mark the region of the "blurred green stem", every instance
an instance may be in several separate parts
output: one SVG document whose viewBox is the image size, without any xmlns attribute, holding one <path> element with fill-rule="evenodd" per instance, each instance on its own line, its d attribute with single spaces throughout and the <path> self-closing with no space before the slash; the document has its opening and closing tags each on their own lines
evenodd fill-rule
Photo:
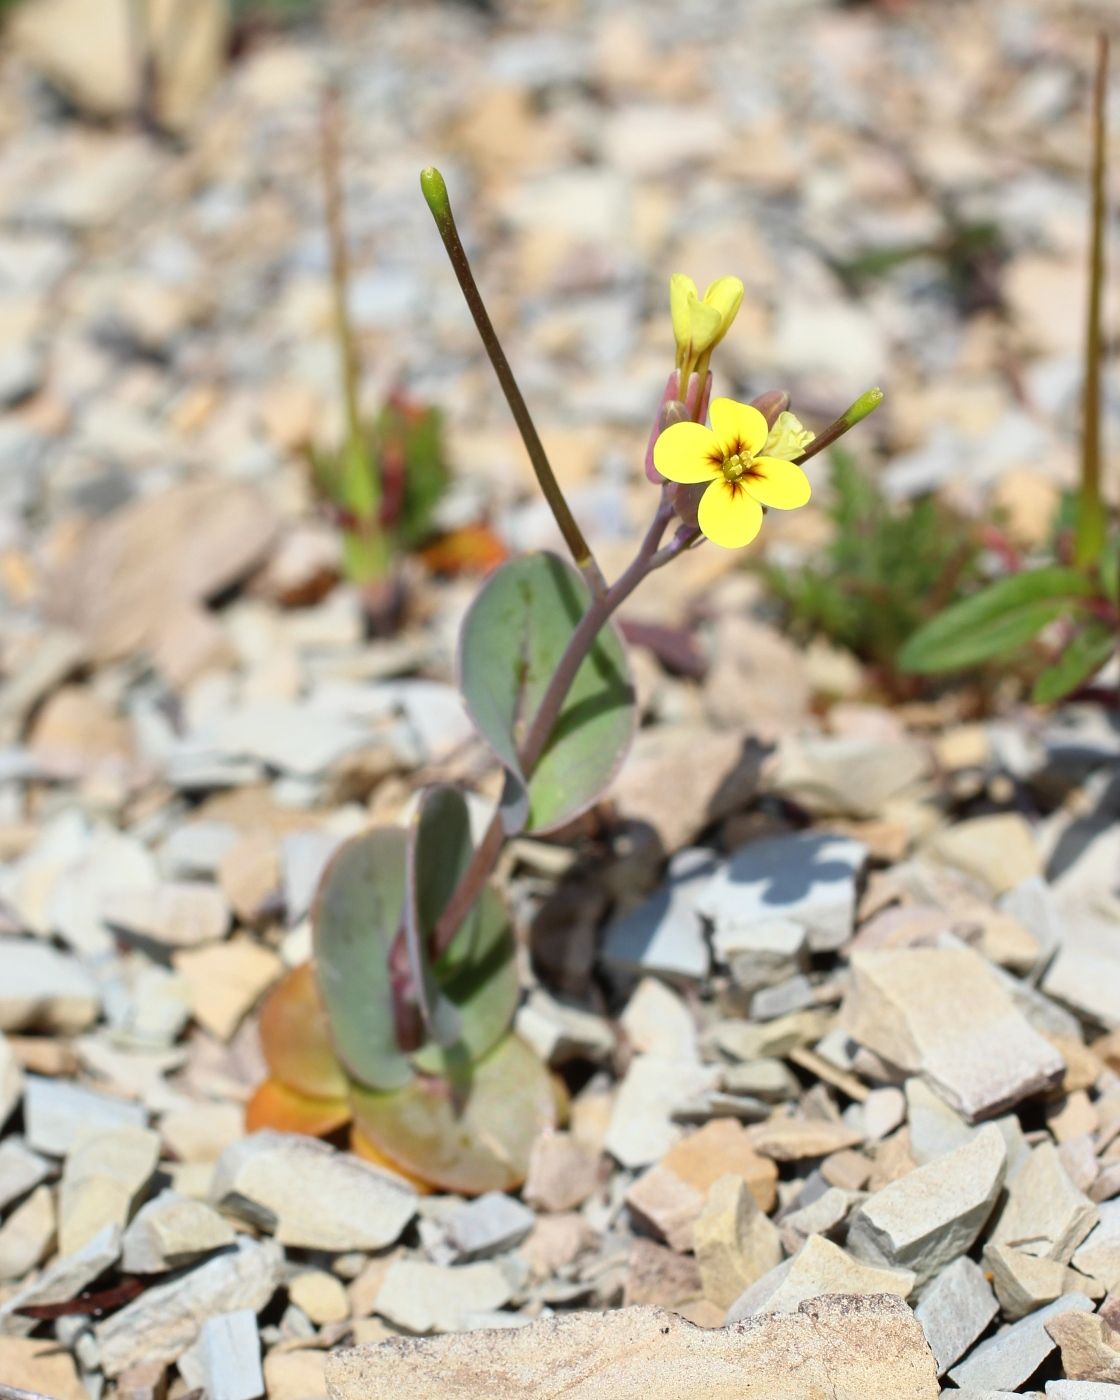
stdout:
<svg viewBox="0 0 1120 1400">
<path fill-rule="evenodd" d="M 863 394 L 831 424 L 813 439 L 804 452 L 793 460 L 799 464 L 816 455 L 825 448 L 830 446 L 875 410 L 883 400 L 884 394 L 880 388 L 874 387 Z"/>
<path fill-rule="evenodd" d="M 425 167 L 420 176 L 421 187 L 465 299 L 524 443 L 539 485 L 574 561 L 586 580 L 594 598 L 600 598 L 607 590 L 602 573 L 558 483 L 536 428 L 485 307 L 457 229 L 444 179 L 435 167 Z"/>
<path fill-rule="evenodd" d="M 376 465 L 367 447 L 360 412 L 358 359 L 348 304 L 349 270 L 341 173 L 341 132 L 342 112 L 340 92 L 331 86 L 324 95 L 321 114 L 321 159 L 336 338 L 346 421 L 346 440 L 343 477 L 347 508 L 360 517 L 364 527 L 371 519 L 380 534 L 377 524 L 381 491 Z M 368 543 L 368 532 L 363 531 L 367 536 L 367 551 L 374 552 L 376 547 Z"/>
<path fill-rule="evenodd" d="M 1098 561 L 1106 539 L 1106 517 L 1101 492 L 1100 469 L 1100 384 L 1102 349 L 1102 306 L 1104 281 L 1105 181 L 1107 133 L 1106 114 L 1109 44 L 1107 36 L 1103 33 L 1098 36 L 1096 72 L 1094 80 L 1091 191 L 1092 200 L 1088 299 L 1085 335 L 1081 474 L 1073 560 L 1083 568 Z"/>
</svg>

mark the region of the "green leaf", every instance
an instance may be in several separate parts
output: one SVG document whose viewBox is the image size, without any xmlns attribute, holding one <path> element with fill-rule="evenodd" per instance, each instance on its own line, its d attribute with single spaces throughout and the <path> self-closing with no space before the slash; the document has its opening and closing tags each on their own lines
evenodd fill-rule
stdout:
<svg viewBox="0 0 1120 1400">
<path fill-rule="evenodd" d="M 624 648 L 612 622 L 605 625 L 569 689 L 550 740 L 527 783 L 517 753 L 568 641 L 591 600 L 586 586 L 576 570 L 553 554 L 539 553 L 512 560 L 491 575 L 465 617 L 460 636 L 459 681 L 469 715 L 504 767 L 508 776 L 501 806 L 506 831 L 549 831 L 564 825 L 592 805 L 610 783 L 627 750 L 635 726 L 636 708 Z"/>
<path fill-rule="evenodd" d="M 1101 588 L 1104 598 L 1114 606 L 1120 607 L 1120 528 L 1112 532 L 1105 545 L 1098 561 L 1098 568 Z"/>
<path fill-rule="evenodd" d="M 1092 592 L 1088 578 L 1078 570 L 1054 565 L 1004 578 L 938 615 L 913 635 L 903 648 L 898 659 L 903 670 L 926 673 L 962 668 L 1012 653 L 1033 639 L 1045 626 Z"/>
<path fill-rule="evenodd" d="M 515 1189 L 525 1179 L 532 1142 L 541 1130 L 555 1125 L 558 1116 L 555 1091 L 546 1067 L 522 1041 L 510 1034 L 480 1063 L 464 1070 L 451 1079 L 421 1077 L 397 1093 L 372 1093 L 356 1087 L 350 1090 L 356 1128 L 390 1163 L 447 1191 L 468 1194 Z"/>
<path fill-rule="evenodd" d="M 1065 648 L 1058 660 L 1039 675 L 1032 692 L 1032 699 L 1039 704 L 1052 703 L 1073 692 L 1096 673 L 1107 661 L 1117 647 L 1117 638 L 1113 629 L 1102 622 L 1092 621 L 1075 636 Z"/>
<path fill-rule="evenodd" d="M 407 835 L 403 829 L 377 828 L 348 841 L 338 850 L 326 870 L 312 910 L 315 971 L 328 1016 L 332 1041 L 345 1069 L 362 1083 L 385 1090 L 403 1087 L 413 1077 L 413 1065 L 397 1044 L 389 966 L 389 955 L 401 926 L 404 903 Z"/>
<path fill-rule="evenodd" d="M 409 835 L 406 925 L 414 976 L 422 995 L 421 1010 L 435 1044 L 423 1048 L 413 1056 L 413 1064 L 429 1073 L 442 1073 L 448 1063 L 471 1062 L 483 1057 L 509 1028 L 516 1009 L 519 991 L 512 926 L 500 897 L 488 886 L 433 969 L 426 954 L 432 931 L 474 853 L 467 801 L 460 790 L 447 784 L 424 789 Z"/>
</svg>

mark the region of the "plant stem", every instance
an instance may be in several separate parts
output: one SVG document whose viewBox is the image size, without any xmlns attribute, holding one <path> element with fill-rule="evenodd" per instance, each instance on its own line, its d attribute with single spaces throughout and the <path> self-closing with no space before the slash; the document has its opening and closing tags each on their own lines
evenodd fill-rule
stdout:
<svg viewBox="0 0 1120 1400">
<path fill-rule="evenodd" d="M 341 100 L 338 88 L 330 87 L 324 95 L 321 112 L 321 158 L 326 226 L 328 237 L 332 293 L 348 439 L 353 450 L 362 445 L 363 437 L 359 398 L 359 375 L 357 354 L 348 305 L 349 263 L 345 230 L 344 203 L 341 175 Z"/>
<path fill-rule="evenodd" d="M 668 493 L 664 491 L 656 513 L 632 562 L 601 596 L 594 598 L 573 632 L 548 685 L 518 752 L 522 771 L 527 779 L 543 754 L 574 679 L 609 617 L 648 575 L 677 556 L 698 536 L 698 531 L 684 527 L 669 545 L 658 547 L 673 513 Z M 505 836 L 500 814 L 495 814 L 466 871 L 434 926 L 429 956 L 434 961 L 444 952 L 478 898 L 497 861 Z"/>
<path fill-rule="evenodd" d="M 595 599 L 602 597 L 606 590 L 605 580 L 559 485 L 530 414 L 481 297 L 457 229 L 443 177 L 433 166 L 421 172 L 421 186 L 470 312 L 520 433 L 538 482 L 576 566 L 583 575 Z"/>
<path fill-rule="evenodd" d="M 1092 200 L 1088 300 L 1085 331 L 1081 476 L 1074 547 L 1074 563 L 1083 567 L 1091 565 L 1098 559 L 1106 540 L 1106 520 L 1100 481 L 1100 443 L 1101 427 L 1100 382 L 1102 350 L 1102 309 L 1104 273 L 1106 130 L 1106 105 L 1109 44 L 1107 36 L 1102 32 L 1098 37 L 1096 70 L 1093 93 L 1091 196 Z"/>
</svg>

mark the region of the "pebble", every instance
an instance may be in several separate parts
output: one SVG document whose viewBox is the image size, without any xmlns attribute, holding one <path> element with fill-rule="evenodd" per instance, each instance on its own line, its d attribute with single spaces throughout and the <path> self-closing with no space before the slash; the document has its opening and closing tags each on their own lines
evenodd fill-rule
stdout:
<svg viewBox="0 0 1120 1400">
<path fill-rule="evenodd" d="M 523 1241 L 535 1224 L 533 1212 L 511 1197 L 493 1190 L 455 1209 L 446 1221 L 448 1239 L 458 1262 L 488 1258 L 513 1248 Z"/>
<path fill-rule="evenodd" d="M 1092 1310 L 1092 1302 L 1082 1294 L 1068 1294 L 1017 1322 L 1004 1327 L 969 1353 L 965 1359 L 949 1370 L 948 1375 L 961 1388 L 981 1388 L 1015 1390 L 1033 1376 L 1057 1345 L 1046 1330 L 1046 1323 L 1069 1310 Z"/>
<path fill-rule="evenodd" d="M 759 1208 L 745 1181 L 740 1177 L 729 1174 L 718 1179 L 709 1190 L 706 1202 L 693 1228 L 693 1243 L 705 1298 L 723 1309 L 727 1309 L 744 1290 L 781 1261 L 783 1252 L 778 1229 Z"/>
<path fill-rule="evenodd" d="M 46 1257 L 55 1239 L 56 1221 L 53 1193 L 49 1186 L 38 1186 L 19 1206 L 14 1209 L 0 1227 L 0 1284 L 15 1282 L 38 1266 Z"/>
<path fill-rule="evenodd" d="M 1120 1289 L 1120 1199 L 1102 1203 L 1099 1209 L 1100 1221 L 1075 1251 L 1071 1260 L 1073 1267 L 1093 1278 L 1100 1280 L 1110 1290 Z"/>
<path fill-rule="evenodd" d="M 812 952 L 835 951 L 853 934 L 857 880 L 867 857 L 867 848 L 857 841 L 810 832 L 755 841 L 741 848 L 716 870 L 697 903 L 698 910 L 713 922 L 717 946 L 726 947 L 728 938 L 741 937 L 740 930 L 765 926 L 777 920 L 802 927 Z"/>
<path fill-rule="evenodd" d="M 110 1224 L 123 1232 L 138 1202 L 147 1189 L 159 1160 L 160 1140 L 158 1134 L 146 1128 L 130 1126 L 106 1130 L 95 1128 L 82 1132 L 68 1151 L 63 1165 L 59 1201 L 59 1248 L 64 1253 L 74 1252 Z"/>
<path fill-rule="evenodd" d="M 96 983 L 79 961 L 42 942 L 0 937 L 0 1031 L 37 1029 L 49 1032 L 74 1033 L 84 1029 L 96 1019 L 100 1007 Z"/>
<path fill-rule="evenodd" d="M 960 1359 L 986 1330 L 999 1313 L 999 1303 L 982 1269 L 969 1258 L 961 1256 L 945 1267 L 922 1293 L 914 1312 L 922 1327 L 935 1358 L 939 1377 Z"/>
<path fill-rule="evenodd" d="M 179 1371 L 188 1386 L 201 1388 L 209 1400 L 258 1400 L 265 1391 L 260 1352 L 261 1348 L 255 1311 L 245 1308 L 208 1317 L 201 1326 L 197 1341 L 178 1358 Z"/>
<path fill-rule="evenodd" d="M 23 1071 L 6 1037 L 0 1032 L 0 1131 L 21 1100 L 23 1091 Z"/>
<path fill-rule="evenodd" d="M 230 928 L 231 911 L 222 891 L 215 886 L 197 883 L 166 882 L 147 888 L 111 893 L 102 900 L 101 917 L 116 930 L 133 938 L 147 939 L 165 948 L 189 948 L 223 939 Z"/>
<path fill-rule="evenodd" d="M 990 1273 L 1003 1316 L 1007 1321 L 1016 1321 L 1067 1293 L 1084 1293 L 1087 1297 L 1101 1299 L 1106 1289 L 1102 1285 L 1054 1260 L 1039 1257 L 1001 1245 L 989 1243 L 984 1249 L 983 1260 Z"/>
<path fill-rule="evenodd" d="M 666 883 L 640 906 L 608 924 L 601 937 L 600 956 L 608 971 L 637 976 L 650 972 L 684 984 L 707 976 L 711 960 L 698 912 L 699 901 L 715 867 L 711 853 L 686 847 L 670 859 Z"/>
<path fill-rule="evenodd" d="M 1098 1315 L 1083 1313 L 1067 1312 L 1051 1319 L 1046 1328 L 1060 1349 L 1062 1368 L 1069 1381 L 1087 1381 L 1120 1385 L 1120 1332 L 1111 1327 Z"/>
<path fill-rule="evenodd" d="M 51 1156 L 64 1157 L 75 1147 L 79 1140 L 100 1129 L 106 1131 L 128 1127 L 143 1129 L 147 1122 L 147 1114 L 141 1105 L 101 1093 L 74 1083 L 28 1075 L 26 1079 L 24 1110 L 27 1141 L 33 1149 Z"/>
<path fill-rule="evenodd" d="M 46 1179 L 51 1169 L 47 1160 L 29 1149 L 23 1140 L 14 1136 L 8 1136 L 0 1140 L 0 1211 L 5 1210 L 10 1204 L 26 1194 Z"/>
<path fill-rule="evenodd" d="M 267 1130 L 250 1135 L 225 1149 L 215 1168 L 210 1196 L 216 1205 L 267 1232 L 286 1246 L 341 1252 L 356 1249 L 380 1249 L 395 1243 L 416 1211 L 416 1194 L 405 1182 L 321 1141 Z"/>
<path fill-rule="evenodd" d="M 583 1204 L 595 1190 L 600 1180 L 600 1158 L 590 1152 L 569 1133 L 545 1129 L 537 1136 L 532 1145 L 523 1195 L 525 1201 L 539 1211 L 562 1212 L 571 1210 Z"/>
<path fill-rule="evenodd" d="M 150 1274 L 163 1273 L 190 1263 L 200 1256 L 233 1244 L 236 1236 L 229 1222 L 204 1202 L 187 1198 L 169 1189 L 165 1190 L 141 1207 L 125 1231 L 122 1243 L 122 1267 L 127 1273 Z"/>
<path fill-rule="evenodd" d="M 203 1027 L 223 1041 L 231 1039 L 244 1017 L 281 973 L 284 965 L 276 954 L 247 937 L 237 935 L 227 942 L 175 952 L 172 965 L 186 985 L 193 1017 Z"/>
<path fill-rule="evenodd" d="M 855 1258 L 839 1246 L 818 1235 L 808 1237 L 798 1254 L 763 1277 L 730 1305 L 726 1319 L 728 1323 L 759 1313 L 795 1313 L 805 1301 L 828 1295 L 873 1295 L 892 1294 L 901 1299 L 908 1298 L 914 1290 L 915 1276 L 912 1271 L 884 1268 L 867 1264 Z"/>
<path fill-rule="evenodd" d="M 280 1283 L 284 1254 L 271 1240 L 260 1243 L 241 1238 L 232 1251 L 223 1253 L 166 1283 L 154 1286 L 94 1327 L 102 1365 L 107 1376 L 115 1376 L 141 1361 L 173 1363 L 195 1342 L 206 1320 L 220 1314 L 249 1308 L 257 1313 L 267 1305 Z"/>
<path fill-rule="evenodd" d="M 537 987 L 520 1006 L 515 1017 L 516 1033 L 529 1044 L 546 1063 L 555 1068 L 576 1060 L 585 1060 L 594 1064 L 605 1063 L 614 1054 L 617 1036 L 607 1019 L 585 1009 L 564 1003 Z"/>
<path fill-rule="evenodd" d="M 618 1090 L 604 1145 L 620 1164 L 631 1169 L 651 1164 L 661 1158 L 682 1135 L 671 1119 L 675 1105 L 718 1086 L 718 1071 L 714 1068 L 647 1054 L 635 1056 Z"/>
<path fill-rule="evenodd" d="M 290 1301 L 302 1310 L 316 1326 L 342 1321 L 349 1317 L 349 1303 L 345 1287 L 339 1279 L 323 1270 L 309 1270 L 298 1274 L 288 1281 L 288 1294 Z"/>
<path fill-rule="evenodd" d="M 493 1263 L 485 1262 L 446 1268 L 415 1259 L 397 1258 L 390 1264 L 377 1296 L 376 1312 L 391 1324 L 412 1333 L 451 1332 L 462 1330 L 465 1314 L 479 1309 L 500 1309 L 511 1300 L 512 1290 L 504 1272 Z"/>
<path fill-rule="evenodd" d="M 1007 1160 L 1006 1145 L 997 1127 L 987 1124 L 971 1142 L 919 1168 L 875 1193 L 854 1212 L 848 1235 L 848 1247 L 857 1257 L 882 1266 L 914 1269 L 919 1287 L 929 1282 L 947 1263 L 968 1252 L 988 1220 L 1002 1188 Z"/>
<path fill-rule="evenodd" d="M 634 1051 L 685 1060 L 697 1060 L 697 1033 L 692 1013 L 680 996 L 663 982 L 647 977 L 640 981 L 619 1018 L 619 1023 Z"/>
<path fill-rule="evenodd" d="M 44 1346 L 42 1340 L 0 1335 L 0 1373 L 4 1378 L 4 1383 L 19 1390 L 49 1394 L 53 1400 L 88 1400 L 88 1392 L 79 1378 L 73 1357 L 64 1349 Z"/>
</svg>

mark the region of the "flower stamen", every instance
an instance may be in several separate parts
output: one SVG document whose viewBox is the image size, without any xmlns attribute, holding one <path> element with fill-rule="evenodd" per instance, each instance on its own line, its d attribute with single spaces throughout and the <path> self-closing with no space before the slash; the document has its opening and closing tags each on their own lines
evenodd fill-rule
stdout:
<svg viewBox="0 0 1120 1400">
<path fill-rule="evenodd" d="M 724 458 L 721 464 L 721 470 L 725 480 L 729 483 L 734 483 L 740 480 L 749 469 L 751 459 L 748 453 L 737 452 Z"/>
</svg>

